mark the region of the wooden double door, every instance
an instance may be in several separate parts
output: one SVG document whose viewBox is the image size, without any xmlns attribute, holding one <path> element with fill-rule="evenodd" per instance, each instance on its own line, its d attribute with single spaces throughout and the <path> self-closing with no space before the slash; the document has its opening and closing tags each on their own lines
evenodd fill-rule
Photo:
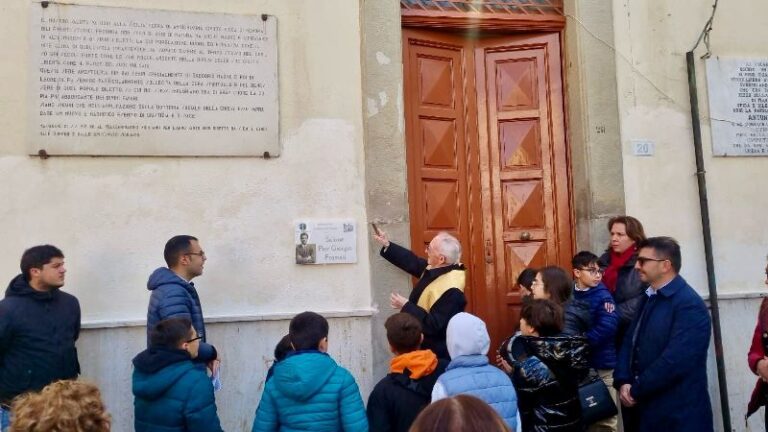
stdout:
<svg viewBox="0 0 768 432">
<path fill-rule="evenodd" d="M 492 340 L 491 354 L 502 339 L 517 329 L 521 299 L 515 280 L 522 269 L 553 264 L 568 267 L 573 248 L 573 237 L 568 158 L 565 137 L 560 41 L 558 33 L 503 35 L 461 34 L 403 29 L 404 89 L 409 197 L 412 246 L 418 252 L 440 231 L 447 231 L 458 237 L 464 249 L 462 259 L 469 271 L 466 291 L 470 312 L 480 316 L 487 324 Z"/>
</svg>

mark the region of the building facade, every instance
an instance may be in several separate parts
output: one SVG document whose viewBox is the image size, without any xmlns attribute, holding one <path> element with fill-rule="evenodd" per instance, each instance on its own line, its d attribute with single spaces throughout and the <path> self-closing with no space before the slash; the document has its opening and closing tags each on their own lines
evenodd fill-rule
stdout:
<svg viewBox="0 0 768 432">
<path fill-rule="evenodd" d="M 10 281 L 25 247 L 48 242 L 64 249 L 69 272 L 65 289 L 80 297 L 84 330 L 78 345 L 84 377 L 98 383 L 115 418 L 115 430 L 131 430 L 130 359 L 144 347 L 148 274 L 161 264 L 165 240 L 181 233 L 197 235 L 209 258 L 198 284 L 210 339 L 223 353 L 223 388 L 216 397 L 225 430 L 249 430 L 275 344 L 286 332 L 289 318 L 310 309 L 331 318 L 330 353 L 355 374 L 364 397 L 387 370 L 390 356 L 383 328 L 391 290 L 407 294 L 412 280 L 382 260 L 370 239 L 368 222 L 374 221 L 396 241 L 420 251 L 436 231 L 448 230 L 460 236 L 469 273 L 469 308 L 486 320 L 495 340 L 512 331 L 520 299 L 511 282 L 522 267 L 558 264 L 567 267 L 571 253 L 585 248 L 600 253 L 608 242 L 606 223 L 612 215 L 629 214 L 643 221 L 648 235 L 671 235 L 682 243 L 684 276 L 704 297 L 708 297 L 685 58 L 712 13 L 711 4 L 691 1 L 661 2 L 403 0 L 253 1 L 93 0 L 76 4 L 176 11 L 276 16 L 278 24 L 280 153 L 278 157 L 188 157 L 36 156 L 27 143 L 30 75 L 29 35 L 32 1 L 14 0 L 0 4 L 0 25 L 7 57 L 0 67 L 0 168 L 2 175 L 0 222 L 5 242 L 0 257 L 0 273 Z M 768 198 L 761 189 L 768 179 L 768 158 L 713 156 L 703 44 L 697 48 L 695 62 L 731 418 L 734 430 L 743 430 L 743 413 L 755 378 L 747 369 L 746 356 L 762 294 L 768 232 L 759 216 L 768 213 Z M 752 0 L 719 3 L 709 39 L 712 57 L 768 59 L 768 5 Z M 295 221 L 347 217 L 358 224 L 356 264 L 302 265 L 295 264 Z M 717 420 L 720 407 L 713 353 L 709 385 Z M 632 148 L 639 141 L 654 143 L 652 156 L 636 156 Z M 762 428 L 762 417 L 756 414 L 749 425 Z"/>
</svg>

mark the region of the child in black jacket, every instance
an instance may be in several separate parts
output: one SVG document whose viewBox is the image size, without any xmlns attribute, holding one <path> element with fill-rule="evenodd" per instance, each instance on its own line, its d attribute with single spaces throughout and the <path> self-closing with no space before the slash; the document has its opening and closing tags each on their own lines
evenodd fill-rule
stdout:
<svg viewBox="0 0 768 432">
<path fill-rule="evenodd" d="M 418 320 L 408 313 L 397 313 L 388 318 L 385 324 L 390 349 L 395 356 L 391 361 L 390 373 L 375 386 L 368 400 L 367 415 L 371 432 L 407 432 L 418 414 L 430 403 L 432 390 L 438 377 L 445 369 L 447 363 L 438 361 L 436 354 L 429 350 L 421 350 L 420 346 L 423 339 L 422 329 Z"/>
<path fill-rule="evenodd" d="M 500 352 L 501 357 L 512 366 L 511 376 L 518 398 L 518 405 L 523 432 L 580 432 L 584 430 L 581 420 L 581 407 L 578 396 L 578 383 L 585 377 L 588 370 L 588 350 L 586 338 L 581 336 L 559 336 L 563 327 L 563 312 L 560 306 L 550 300 L 536 299 L 523 305 L 520 320 L 521 335 L 512 337 L 503 343 Z"/>
</svg>

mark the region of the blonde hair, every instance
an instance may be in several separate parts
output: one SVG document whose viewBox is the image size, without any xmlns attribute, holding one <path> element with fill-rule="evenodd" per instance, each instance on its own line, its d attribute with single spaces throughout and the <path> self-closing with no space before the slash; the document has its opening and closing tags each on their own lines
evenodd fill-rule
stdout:
<svg viewBox="0 0 768 432">
<path fill-rule="evenodd" d="M 15 399 L 12 405 L 12 423 L 10 427 L 10 432 L 109 432 L 111 425 L 111 417 L 106 411 L 98 388 L 93 384 L 81 381 L 64 380 L 52 383 L 39 392 L 26 394 Z"/>
</svg>

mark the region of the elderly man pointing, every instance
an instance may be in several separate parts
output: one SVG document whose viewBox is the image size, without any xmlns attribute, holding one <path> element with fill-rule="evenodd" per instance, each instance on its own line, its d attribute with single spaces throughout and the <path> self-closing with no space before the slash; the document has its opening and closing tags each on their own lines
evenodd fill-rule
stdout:
<svg viewBox="0 0 768 432">
<path fill-rule="evenodd" d="M 386 233 L 379 230 L 372 237 L 382 245 L 381 256 L 394 265 L 419 279 L 408 298 L 392 292 L 390 299 L 392 307 L 414 316 L 421 322 L 424 336 L 422 348 L 431 350 L 441 359 L 450 359 L 446 345 L 446 331 L 448 323 L 453 316 L 464 311 L 466 300 L 464 293 L 466 274 L 466 268 L 460 263 L 461 253 L 461 245 L 456 238 L 443 231 L 434 237 L 426 248 L 427 260 L 416 255 L 411 251 L 389 241 Z"/>
</svg>

